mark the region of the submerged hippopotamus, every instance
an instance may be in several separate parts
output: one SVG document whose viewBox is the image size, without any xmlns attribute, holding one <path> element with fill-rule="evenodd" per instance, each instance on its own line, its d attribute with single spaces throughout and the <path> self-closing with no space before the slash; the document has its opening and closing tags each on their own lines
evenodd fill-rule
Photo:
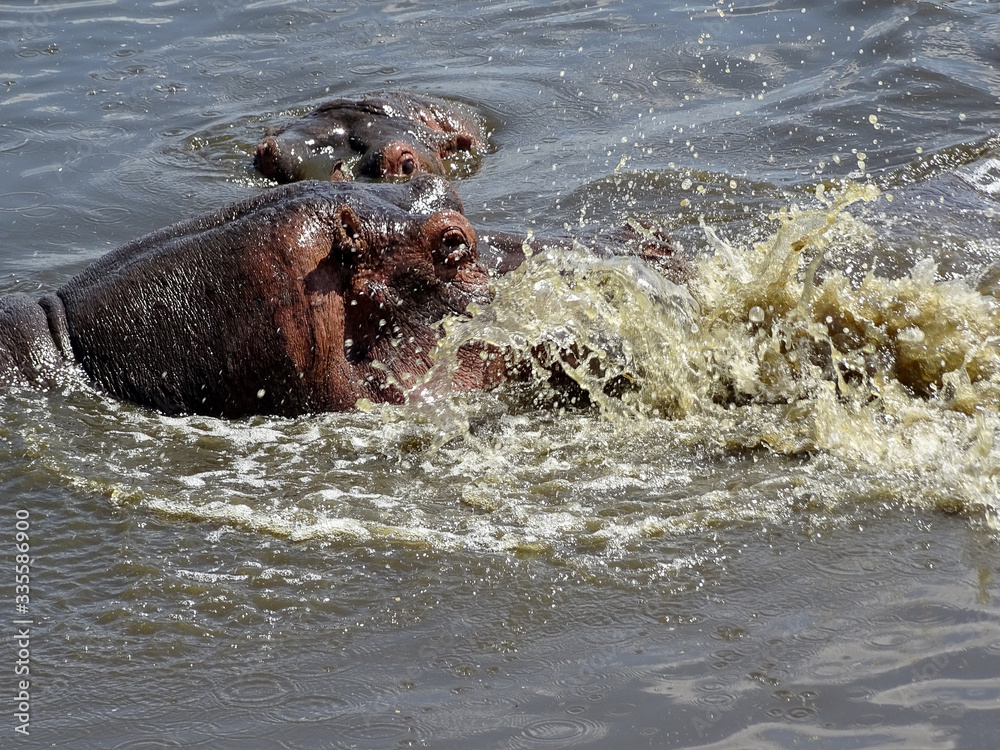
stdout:
<svg viewBox="0 0 1000 750">
<path fill-rule="evenodd" d="M 338 99 L 324 104 L 283 127 L 271 129 L 256 149 L 254 164 L 261 173 L 281 183 L 307 179 L 349 180 L 354 177 L 385 178 L 405 178 L 419 173 L 446 174 L 445 160 L 459 154 L 468 156 L 484 147 L 486 138 L 483 122 L 468 106 L 440 99 L 397 92 L 373 95 L 357 101 Z"/>
<path fill-rule="evenodd" d="M 0 299 L 0 385 L 45 385 L 60 368 L 77 363 L 100 390 L 169 413 L 186 412 L 231 417 L 255 414 L 292 415 L 352 408 L 362 397 L 374 402 L 402 402 L 404 387 L 429 369 L 431 352 L 440 335 L 437 321 L 490 300 L 488 274 L 478 258 L 476 234 L 462 213 L 462 203 L 447 181 L 427 174 L 403 184 L 362 185 L 353 183 L 307 182 L 286 186 L 134 240 L 103 257 L 57 291 L 36 301 L 21 293 Z M 454 380 L 460 386 L 481 387 L 488 363 L 477 351 L 464 358 Z"/>
</svg>

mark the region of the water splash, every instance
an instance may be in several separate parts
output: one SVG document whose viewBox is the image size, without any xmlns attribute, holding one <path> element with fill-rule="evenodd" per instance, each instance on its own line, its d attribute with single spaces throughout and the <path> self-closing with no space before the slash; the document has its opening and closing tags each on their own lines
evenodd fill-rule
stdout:
<svg viewBox="0 0 1000 750">
<path fill-rule="evenodd" d="M 874 188 L 848 187 L 807 207 L 791 206 L 771 216 L 775 230 L 767 240 L 750 246 L 705 225 L 705 252 L 693 261 L 694 279 L 686 288 L 672 284 L 636 259 L 600 259 L 582 248 L 535 256 L 517 272 L 497 280 L 495 302 L 464 319 L 447 320 L 435 367 L 410 395 L 408 406 L 290 419 L 258 418 L 233 422 L 199 417 L 170 418 L 82 391 L 8 396 L 5 465 L 42 486 L 57 481 L 125 509 L 336 547 L 413 548 L 460 555 L 487 552 L 544 558 L 588 576 L 644 581 L 663 579 L 697 586 L 703 571 L 720 562 L 719 530 L 795 523 L 806 529 L 859 522 L 888 508 L 956 512 L 997 531 L 999 484 L 1000 301 L 963 279 L 938 279 L 931 260 L 921 261 L 896 278 L 850 268 L 885 245 L 857 210 L 884 198 Z M 451 384 L 461 348 L 485 343 L 524 363 L 523 379 L 486 393 L 455 392 Z M 20 470 L 26 457 L 34 473 Z"/>
<path fill-rule="evenodd" d="M 565 374 L 598 406 L 603 417 L 620 426 L 668 418 L 695 430 L 704 442 L 730 449 L 764 448 L 783 454 L 828 453 L 879 486 L 906 481 L 908 499 L 925 506 L 982 513 L 995 524 L 1000 456 L 995 446 L 1000 400 L 1000 301 L 963 279 L 938 280 L 934 260 L 924 259 L 898 279 L 869 272 L 858 281 L 838 258 L 879 251 L 874 231 L 847 209 L 884 197 L 876 187 L 849 185 L 835 194 L 816 188 L 817 207 L 790 206 L 770 217 L 778 227 L 768 240 L 747 248 L 704 225 L 707 251 L 695 261 L 696 276 L 689 289 L 677 288 L 634 260 L 599 260 L 583 251 L 535 256 L 513 275 L 498 280 L 495 304 L 474 312 L 472 319 L 448 321 L 435 368 L 411 396 L 412 407 L 440 429 L 439 445 L 451 437 L 468 434 L 468 424 L 449 389 L 458 349 L 479 342 L 499 348 L 512 360 L 529 363 L 537 402 L 551 398 L 553 368 Z"/>
<path fill-rule="evenodd" d="M 471 318 L 455 318 L 444 322 L 445 336 L 435 355 L 436 364 L 409 396 L 410 411 L 440 426 L 442 442 L 469 431 L 464 408 L 455 408 L 451 382 L 463 347 L 481 345 L 503 353 L 507 360 L 529 370 L 521 376 L 539 386 L 532 403 L 573 406 L 581 399 L 576 391 L 560 395 L 547 384 L 564 373 L 583 388 L 589 400 L 600 404 L 603 412 L 625 418 L 630 413 L 679 416 L 689 412 L 698 396 L 695 386 L 699 365 L 691 360 L 690 348 L 685 345 L 690 332 L 698 330 L 699 308 L 688 290 L 671 282 L 634 258 L 598 259 L 581 246 L 566 252 L 542 252 L 497 284 L 496 297 L 489 307 L 473 309 Z M 656 390 L 639 384 L 656 378 Z"/>
</svg>

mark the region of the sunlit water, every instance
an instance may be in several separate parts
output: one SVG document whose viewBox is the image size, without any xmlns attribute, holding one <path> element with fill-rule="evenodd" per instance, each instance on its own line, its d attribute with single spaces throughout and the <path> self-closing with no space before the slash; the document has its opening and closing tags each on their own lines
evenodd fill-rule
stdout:
<svg viewBox="0 0 1000 750">
<path fill-rule="evenodd" d="M 599 260 L 584 250 L 539 255 L 495 284 L 495 304 L 448 323 L 437 365 L 404 406 L 294 419 L 167 418 L 73 385 L 58 393 L 15 392 L 4 397 L 0 457 L 5 532 L 13 539 L 15 510 L 30 510 L 32 543 L 31 743 L 59 747 L 620 747 L 991 748 L 1000 707 L 1000 626 L 996 604 L 1000 463 L 1000 137 L 999 13 L 994 2 L 888 3 L 867 1 L 816 6 L 658 3 L 450 4 L 37 3 L 0 6 L 1 291 L 48 292 L 121 241 L 269 187 L 250 164 L 262 130 L 328 99 L 396 87 L 465 100 L 490 123 L 491 151 L 456 183 L 474 225 L 516 231 L 585 233 L 640 218 L 672 232 L 692 260 L 694 280 L 680 288 L 635 259 Z M 468 341 L 487 341 L 514 353 L 585 354 L 562 365 L 580 388 L 551 391 L 542 363 L 528 380 L 482 395 L 450 391 L 453 351 Z M 0 591 L 7 628 L 15 617 L 12 584 Z M 5 713 L 0 745 L 22 741 Z"/>
</svg>

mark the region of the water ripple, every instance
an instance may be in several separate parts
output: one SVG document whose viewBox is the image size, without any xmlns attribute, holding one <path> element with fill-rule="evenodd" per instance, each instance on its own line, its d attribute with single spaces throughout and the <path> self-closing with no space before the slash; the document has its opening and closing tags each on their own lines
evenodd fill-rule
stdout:
<svg viewBox="0 0 1000 750">
<path fill-rule="evenodd" d="M 196 747 L 201 746 L 205 746 L 207 742 L 204 742 L 193 745 L 179 739 L 162 736 L 162 731 L 146 737 L 137 737 L 113 746 L 113 750 L 158 750 L 162 748 Z"/>
<path fill-rule="evenodd" d="M 514 748 L 552 748 L 576 747 L 601 739 L 606 736 L 608 728 L 604 723 L 587 719 L 574 718 L 561 718 L 543 719 L 532 722 L 523 729 L 520 736 L 511 740 L 509 745 Z"/>
<path fill-rule="evenodd" d="M 284 705 L 297 691 L 296 683 L 287 676 L 264 673 L 257 673 L 248 675 L 237 675 L 227 680 L 226 684 L 216 688 L 215 695 L 221 705 L 233 708 L 252 708 L 257 711 Z"/>
<path fill-rule="evenodd" d="M 381 746 L 401 741 L 414 731 L 409 723 L 400 718 L 392 719 L 385 719 L 373 717 L 351 717 L 337 723 L 337 733 L 351 740 L 368 744 Z"/>
</svg>

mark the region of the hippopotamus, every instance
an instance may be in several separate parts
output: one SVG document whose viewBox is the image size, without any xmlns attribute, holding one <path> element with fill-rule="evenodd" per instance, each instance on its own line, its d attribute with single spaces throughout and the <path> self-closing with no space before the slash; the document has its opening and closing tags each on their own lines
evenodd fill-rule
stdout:
<svg viewBox="0 0 1000 750">
<path fill-rule="evenodd" d="M 36 300 L 20 293 L 0 299 L 0 385 L 46 385 L 65 367 L 77 365 L 100 390 L 169 413 L 197 413 L 227 418 L 256 414 L 291 415 L 352 409 L 359 401 L 402 403 L 405 387 L 430 368 L 430 353 L 440 336 L 438 321 L 490 301 L 488 274 L 479 259 L 476 233 L 462 212 L 461 200 L 445 179 L 425 174 L 400 185 L 308 181 L 287 185 L 134 240 L 104 256 L 53 293 Z M 458 387 L 481 387 L 490 363 L 470 350 L 454 376 Z"/>
<path fill-rule="evenodd" d="M 327 102 L 284 126 L 270 129 L 255 151 L 254 164 L 262 174 L 282 184 L 303 179 L 406 178 L 419 173 L 447 175 L 445 160 L 460 154 L 468 157 L 485 146 L 486 136 L 483 122 L 472 109 L 462 104 L 428 96 L 420 96 L 399 92 L 373 94 L 358 100 L 338 99 Z"/>
<path fill-rule="evenodd" d="M 267 414 L 288 416 L 352 409 L 363 399 L 373 403 L 403 403 L 407 390 L 433 365 L 430 356 L 441 335 L 440 320 L 491 302 L 490 273 L 507 273 L 523 263 L 526 252 L 557 251 L 577 241 L 564 237 L 541 239 L 500 232 L 477 233 L 464 216 L 461 198 L 444 178 L 420 174 L 407 182 L 375 184 L 313 181 L 293 183 L 138 238 L 105 255 L 53 293 L 36 300 L 22 293 L 0 298 L 0 387 L 54 385 L 64 371 L 75 367 L 106 393 L 171 414 L 194 413 L 225 417 Z M 677 283 L 685 281 L 688 265 L 666 235 L 635 223 L 590 238 L 595 253 L 640 256 Z M 522 364 L 487 346 L 469 345 L 461 348 L 452 382 L 460 390 L 489 387 L 524 372 Z"/>
</svg>

